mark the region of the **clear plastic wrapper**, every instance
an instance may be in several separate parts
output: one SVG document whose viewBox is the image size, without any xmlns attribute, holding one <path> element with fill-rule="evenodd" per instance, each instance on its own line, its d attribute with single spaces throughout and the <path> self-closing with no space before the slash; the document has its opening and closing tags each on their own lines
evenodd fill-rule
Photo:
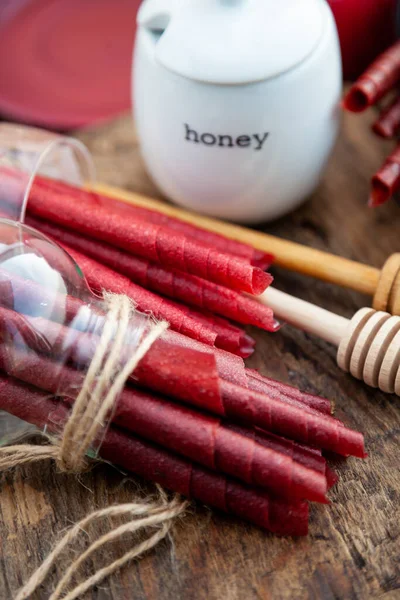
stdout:
<svg viewBox="0 0 400 600">
<path fill-rule="evenodd" d="M 78 185 L 94 179 L 94 168 L 87 150 L 76 140 L 31 128 L 0 124 L 0 170 L 10 168 L 17 170 L 23 175 L 18 186 L 7 190 L 0 175 L 0 310 L 1 374 L 16 378 L 31 365 L 34 370 L 47 363 L 52 368 L 43 373 L 50 395 L 69 399 L 69 405 L 73 404 L 87 378 L 90 366 L 100 343 L 105 346 L 102 356 L 103 365 L 117 343 L 118 359 L 110 376 L 97 369 L 89 383 L 94 389 L 100 376 L 103 397 L 113 384 L 117 373 L 123 368 L 127 360 L 139 347 L 152 325 L 149 317 L 133 310 L 129 314 L 129 324 L 122 333 L 107 317 L 108 306 L 102 297 L 96 297 L 89 289 L 83 274 L 70 256 L 48 238 L 23 223 L 31 183 L 37 173 Z M 9 444 L 34 429 L 8 413 L 0 412 L 0 445 Z M 102 415 L 101 433 L 94 442 L 92 450 L 96 453 L 112 414 Z M 43 428 L 57 434 L 57 428 L 50 413 Z"/>
</svg>

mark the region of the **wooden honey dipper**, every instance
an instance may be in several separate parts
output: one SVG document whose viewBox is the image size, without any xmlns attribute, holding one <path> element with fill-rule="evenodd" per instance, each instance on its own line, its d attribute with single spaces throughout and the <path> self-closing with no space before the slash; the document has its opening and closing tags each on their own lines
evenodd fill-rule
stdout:
<svg viewBox="0 0 400 600">
<path fill-rule="evenodd" d="M 394 315 L 400 315 L 400 253 L 393 254 L 386 262 L 381 270 L 373 267 L 337 256 L 293 242 L 285 240 L 257 231 L 215 219 L 196 214 L 151 198 L 107 185 L 99 184 L 92 188 L 94 191 L 114 197 L 125 202 L 155 210 L 191 223 L 208 230 L 212 231 L 251 245 L 259 250 L 274 254 L 276 258 L 275 264 L 286 269 L 310 276 L 373 296 L 373 309 L 380 311 L 386 311 Z"/>
<path fill-rule="evenodd" d="M 306 332 L 317 336 L 338 347 L 337 360 L 339 367 L 371 386 L 386 392 L 400 394 L 400 317 L 389 314 L 400 315 L 400 253 L 392 254 L 381 270 L 256 231 L 193 213 L 147 197 L 99 183 L 92 190 L 138 206 L 156 210 L 206 229 L 251 245 L 260 250 L 276 254 L 276 265 L 375 296 L 373 302 L 374 308 L 361 308 L 351 320 L 269 287 L 258 299 L 272 308 L 277 317 Z"/>
<path fill-rule="evenodd" d="M 391 316 L 388 312 L 378 311 L 371 308 L 362 308 L 350 320 L 270 287 L 258 299 L 273 309 L 276 316 L 290 324 L 306 332 L 317 336 L 338 347 L 337 360 L 339 367 L 372 387 L 380 389 L 385 392 L 400 394 L 400 316 Z"/>
</svg>

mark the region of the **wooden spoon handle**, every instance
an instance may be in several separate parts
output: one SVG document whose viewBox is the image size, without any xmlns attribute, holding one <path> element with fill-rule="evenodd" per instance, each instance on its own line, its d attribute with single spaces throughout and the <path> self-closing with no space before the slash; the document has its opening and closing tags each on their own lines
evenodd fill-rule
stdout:
<svg viewBox="0 0 400 600">
<path fill-rule="evenodd" d="M 276 317 L 310 334 L 315 335 L 336 346 L 339 345 L 351 321 L 322 308 L 280 291 L 270 286 L 262 295 L 257 297 L 257 300 L 272 308 Z"/>
<path fill-rule="evenodd" d="M 132 204 L 156 210 L 170 216 L 178 218 L 203 228 L 251 245 L 259 250 L 272 253 L 276 256 L 275 264 L 289 270 L 310 276 L 373 296 L 377 288 L 380 276 L 379 269 L 337 256 L 299 244 L 240 226 L 190 212 L 164 202 L 152 199 L 145 196 L 103 184 L 99 184 L 91 188 L 96 192 L 107 195 Z"/>
</svg>

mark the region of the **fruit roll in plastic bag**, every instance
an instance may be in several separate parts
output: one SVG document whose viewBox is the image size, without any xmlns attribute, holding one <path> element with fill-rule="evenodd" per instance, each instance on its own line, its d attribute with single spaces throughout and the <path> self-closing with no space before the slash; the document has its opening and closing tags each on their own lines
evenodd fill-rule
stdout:
<svg viewBox="0 0 400 600">
<path fill-rule="evenodd" d="M 43 235 L 23 223 L 30 186 L 35 176 L 40 174 L 77 185 L 93 181 L 95 171 L 88 150 L 76 140 L 37 129 L 5 124 L 0 124 L 0 165 L 18 170 L 21 175 L 20 186 L 6 190 L 0 177 L 1 198 L 13 197 L 6 207 L 0 206 L 1 214 L 8 217 L 0 219 L 0 306 L 1 310 L 0 341 L 2 349 L 2 374 L 17 378 L 27 356 L 44 355 L 51 361 L 51 376 L 55 381 L 46 383 L 56 395 L 76 400 L 85 385 L 90 387 L 89 394 L 97 393 L 104 399 L 110 391 L 117 376 L 142 344 L 154 324 L 149 316 L 137 312 L 132 305 L 125 302 L 125 308 L 117 308 L 114 316 L 108 314 L 113 298 L 96 297 L 88 288 L 83 274 L 68 254 Z M 4 445 L 33 429 L 2 410 L 0 414 L 0 443 Z M 97 431 L 92 451 L 96 453 L 109 421 L 112 417 L 112 406 L 107 410 L 106 406 L 92 417 L 97 420 Z M 73 360 L 74 382 L 66 377 L 66 368 Z M 121 309 L 127 326 L 123 330 L 117 325 Z M 44 428 L 56 433 L 50 414 Z M 79 345 L 83 334 L 86 344 L 84 350 Z M 116 358 L 110 364 L 110 354 Z M 42 372 L 41 376 L 45 381 L 47 374 Z M 90 415 L 83 413 L 85 420 Z"/>
<path fill-rule="evenodd" d="M 0 388 L 0 409 L 18 419 L 0 418 L 0 436 L 3 446 L 2 465 L 11 464 L 7 457 L 32 460 L 32 456 L 44 456 L 38 446 L 17 445 L 16 440 L 27 432 L 26 421 L 48 435 L 51 445 L 45 456 L 54 458 L 61 470 L 80 473 L 87 465 L 86 457 L 100 457 L 166 488 L 241 517 L 279 534 L 304 535 L 307 530 L 308 510 L 305 498 L 325 502 L 326 480 L 321 475 L 268 448 L 258 447 L 252 438 L 230 430 L 222 421 L 224 410 L 216 358 L 213 352 L 196 349 L 181 343 L 165 322 L 157 322 L 149 315 L 138 312 L 126 296 L 117 294 L 98 297 L 89 291 L 84 275 L 70 255 L 41 233 L 23 223 L 30 186 L 37 174 L 82 184 L 90 178 L 93 171 L 89 156 L 84 148 L 65 138 L 51 134 L 46 145 L 44 133 L 18 128 L 14 137 L 9 125 L 0 126 L 1 164 L 25 175 L 19 179 L 28 185 L 5 189 L 0 176 L 0 194 L 5 200 L 5 205 L 14 207 L 14 214 L 4 213 L 6 206 L 0 207 Z M 40 140 L 36 154 L 29 143 L 27 153 L 19 143 L 24 133 Z M 269 471 L 275 475 L 270 478 L 264 475 Z"/>
</svg>

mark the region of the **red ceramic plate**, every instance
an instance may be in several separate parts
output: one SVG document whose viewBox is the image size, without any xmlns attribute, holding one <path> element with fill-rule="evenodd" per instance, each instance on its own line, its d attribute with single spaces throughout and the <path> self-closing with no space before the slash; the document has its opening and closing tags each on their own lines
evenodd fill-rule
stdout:
<svg viewBox="0 0 400 600">
<path fill-rule="evenodd" d="M 4 117 L 58 129 L 68 129 L 106 119 L 130 108 L 130 91 L 131 67 L 136 15 L 140 0 L 0 0 L 0 112 Z"/>
</svg>

